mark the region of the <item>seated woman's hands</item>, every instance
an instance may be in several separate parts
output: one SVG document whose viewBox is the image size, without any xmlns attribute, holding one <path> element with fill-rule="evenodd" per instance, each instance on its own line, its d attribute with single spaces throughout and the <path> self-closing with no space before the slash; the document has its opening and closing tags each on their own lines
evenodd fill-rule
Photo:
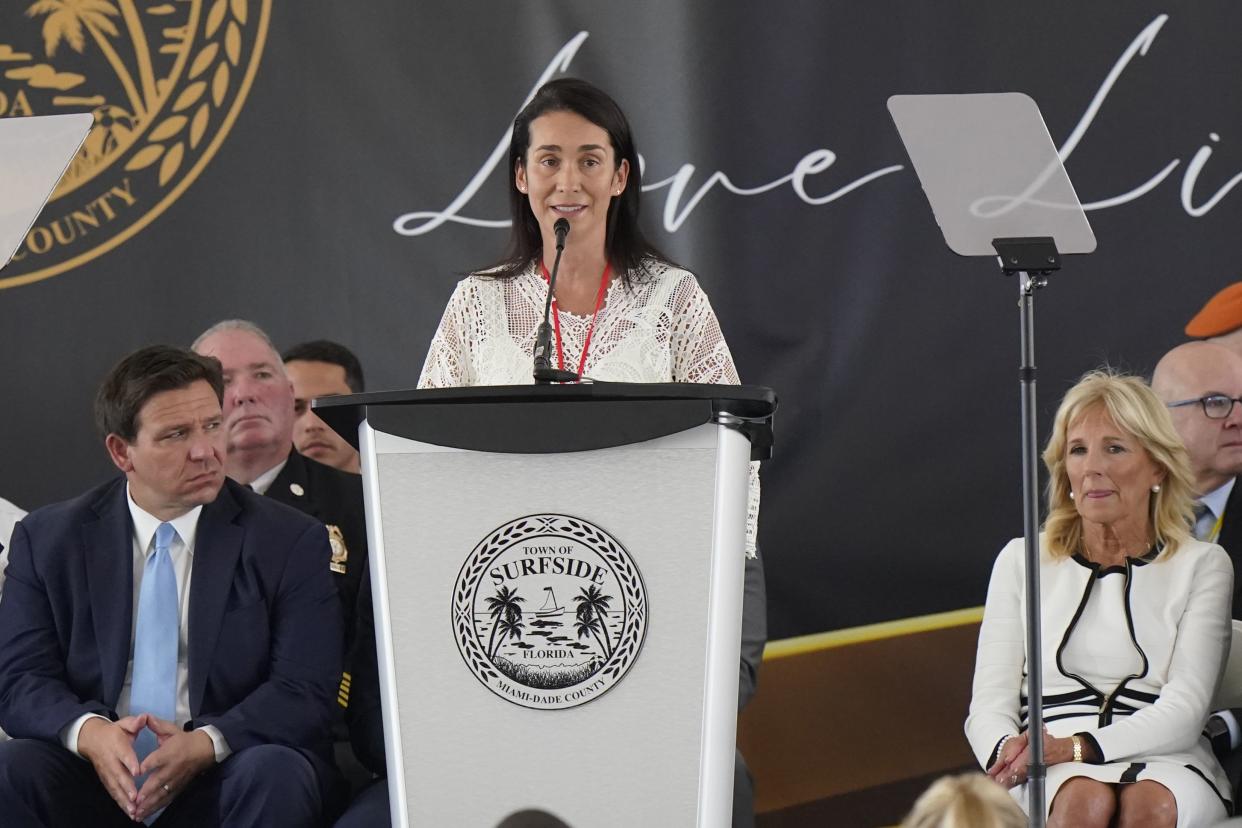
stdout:
<svg viewBox="0 0 1242 828">
<path fill-rule="evenodd" d="M 1023 733 L 1005 740 L 995 763 L 987 769 L 988 776 L 1002 786 L 1008 788 L 1016 786 L 1020 780 L 1025 780 L 1027 768 L 1029 764 L 1029 741 L 1027 733 Z"/>
<path fill-rule="evenodd" d="M 1010 738 L 1006 740 L 996 761 L 987 771 L 989 777 L 1004 787 L 1011 788 L 1023 783 L 1027 780 L 1030 761 L 1030 749 L 1028 735 L 1024 733 Z M 1051 765 L 1074 760 L 1073 737 L 1051 737 L 1045 726 L 1043 733 L 1044 764 Z M 1083 750 L 1089 749 L 1084 743 Z"/>
</svg>

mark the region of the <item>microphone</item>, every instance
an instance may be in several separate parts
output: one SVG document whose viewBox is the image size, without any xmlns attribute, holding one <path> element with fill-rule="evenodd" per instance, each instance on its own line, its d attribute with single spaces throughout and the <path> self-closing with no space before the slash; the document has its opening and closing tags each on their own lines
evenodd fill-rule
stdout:
<svg viewBox="0 0 1242 828">
<path fill-rule="evenodd" d="M 553 227 L 556 238 L 556 254 L 550 276 L 544 311 L 543 319 L 537 330 L 533 353 L 533 374 L 536 384 L 549 384 L 555 382 L 573 382 L 579 379 L 577 374 L 552 367 L 550 356 L 552 332 L 550 321 L 550 310 L 560 262 L 567 236 L 570 230 L 570 222 L 564 217 L 557 219 Z"/>
</svg>

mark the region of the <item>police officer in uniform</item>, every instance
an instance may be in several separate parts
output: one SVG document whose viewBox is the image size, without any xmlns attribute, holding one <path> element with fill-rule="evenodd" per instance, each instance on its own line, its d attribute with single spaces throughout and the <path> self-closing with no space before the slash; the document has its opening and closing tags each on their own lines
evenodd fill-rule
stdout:
<svg viewBox="0 0 1242 828">
<path fill-rule="evenodd" d="M 258 326 L 243 320 L 224 320 L 209 328 L 193 343 L 195 352 L 216 357 L 222 364 L 225 382 L 224 413 L 228 445 L 225 473 L 234 480 L 320 520 L 326 525 L 333 554 L 328 564 L 341 596 L 345 619 L 346 653 L 353 640 L 357 597 L 367 553 L 361 476 L 342 472 L 301 455 L 293 450 L 294 392 L 280 356 L 265 333 Z"/>
</svg>

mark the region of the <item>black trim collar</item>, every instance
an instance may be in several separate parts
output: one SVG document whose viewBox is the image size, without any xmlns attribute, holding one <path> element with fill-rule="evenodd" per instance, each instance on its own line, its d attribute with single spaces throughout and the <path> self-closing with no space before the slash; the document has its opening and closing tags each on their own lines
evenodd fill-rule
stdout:
<svg viewBox="0 0 1242 828">
<path fill-rule="evenodd" d="M 1078 552 L 1071 556 L 1072 560 L 1085 567 L 1092 570 L 1097 578 L 1116 573 L 1125 573 L 1125 566 L 1119 565 L 1104 567 L 1086 558 L 1082 553 Z M 1163 550 L 1163 545 L 1153 545 L 1147 552 L 1140 556 L 1127 557 L 1126 561 L 1132 566 L 1139 567 L 1154 562 Z"/>
</svg>

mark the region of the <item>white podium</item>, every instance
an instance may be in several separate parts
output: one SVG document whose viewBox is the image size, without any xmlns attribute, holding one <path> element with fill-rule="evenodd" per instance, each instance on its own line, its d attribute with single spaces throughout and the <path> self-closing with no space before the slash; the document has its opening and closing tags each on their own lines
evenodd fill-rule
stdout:
<svg viewBox="0 0 1242 828">
<path fill-rule="evenodd" d="M 576 828 L 645 825 L 722 827 L 730 822 L 749 462 L 769 455 L 775 397 L 769 389 L 730 386 L 594 384 L 382 392 L 320 401 L 316 412 L 345 435 L 357 433 L 362 456 L 391 805 L 394 826 L 495 826 L 517 811 L 541 810 Z"/>
</svg>

